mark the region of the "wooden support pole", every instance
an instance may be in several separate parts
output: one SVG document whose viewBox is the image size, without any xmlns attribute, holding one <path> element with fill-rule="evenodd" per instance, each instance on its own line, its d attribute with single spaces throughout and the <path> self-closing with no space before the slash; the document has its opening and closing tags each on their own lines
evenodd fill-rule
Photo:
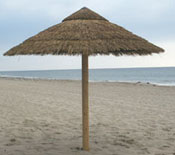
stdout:
<svg viewBox="0 0 175 155">
<path fill-rule="evenodd" d="M 88 55 L 82 54 L 82 117 L 83 133 L 83 150 L 89 151 L 89 113 L 88 96 Z"/>
</svg>

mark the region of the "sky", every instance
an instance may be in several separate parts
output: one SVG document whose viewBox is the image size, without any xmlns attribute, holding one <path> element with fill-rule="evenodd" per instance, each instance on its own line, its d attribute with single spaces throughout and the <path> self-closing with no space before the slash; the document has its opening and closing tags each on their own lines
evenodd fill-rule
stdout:
<svg viewBox="0 0 175 155">
<path fill-rule="evenodd" d="M 142 67 L 162 67 L 175 66 L 175 0 L 109 0 L 44 0 L 0 0 L 0 71 L 29 70 L 41 70 L 64 69 L 81 69 L 81 56 L 17 56 L 11 57 L 3 56 L 4 53 L 11 48 L 19 44 L 30 37 L 47 28 L 61 22 L 66 17 L 85 6 L 98 13 L 107 19 L 111 22 L 119 25 L 139 36 L 140 36 L 148 40 L 154 44 L 163 48 L 165 52 L 161 54 L 154 54 L 151 56 L 124 56 L 116 57 L 111 55 L 109 56 L 90 56 L 89 61 L 89 68 L 119 68 Z"/>
</svg>

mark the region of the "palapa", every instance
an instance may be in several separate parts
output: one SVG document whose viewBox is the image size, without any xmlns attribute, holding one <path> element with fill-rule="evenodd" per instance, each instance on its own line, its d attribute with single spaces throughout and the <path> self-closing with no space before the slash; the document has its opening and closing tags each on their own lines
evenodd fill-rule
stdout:
<svg viewBox="0 0 175 155">
<path fill-rule="evenodd" d="M 56 55 L 82 55 L 82 86 L 83 126 L 83 150 L 89 150 L 89 127 L 88 92 L 88 56 L 100 54 L 101 55 L 107 55 L 111 54 L 116 56 L 125 55 L 149 55 L 153 53 L 160 53 L 164 51 L 163 49 L 134 34 L 119 26 L 110 22 L 106 19 L 98 14 L 89 9 L 85 7 L 65 18 L 61 23 L 51 27 L 47 29 L 28 39 L 19 45 L 11 49 L 4 54 L 9 56 L 18 55 L 45 55 L 49 54 Z"/>
<path fill-rule="evenodd" d="M 158 53 L 163 52 L 163 49 L 156 46 L 150 43 L 146 40 L 142 38 L 137 36 L 123 28 L 115 24 L 111 23 L 106 19 L 85 7 L 68 17 L 64 19 L 62 23 L 56 25 L 51 27 L 28 39 L 21 44 L 15 47 L 8 51 L 5 55 L 30 55 L 28 54 L 41 55 L 49 54 L 56 55 L 75 55 L 86 54 L 90 55 L 103 54 L 107 55 L 112 54 L 117 56 L 125 54 L 128 55 L 145 55 L 153 53 Z"/>
</svg>

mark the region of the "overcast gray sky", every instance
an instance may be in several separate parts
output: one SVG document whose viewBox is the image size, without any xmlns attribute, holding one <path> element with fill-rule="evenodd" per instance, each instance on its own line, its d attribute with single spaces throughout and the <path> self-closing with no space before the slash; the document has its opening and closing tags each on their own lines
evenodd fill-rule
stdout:
<svg viewBox="0 0 175 155">
<path fill-rule="evenodd" d="M 93 10 L 106 18 L 111 22 L 119 25 L 161 47 L 165 49 L 165 53 L 159 55 L 147 56 L 142 57 L 138 56 L 133 57 L 129 56 L 113 57 L 115 56 L 102 56 L 90 57 L 90 68 L 117 68 L 140 67 L 152 67 L 171 66 L 175 66 L 175 0 L 109 0 L 46 0 L 0 0 L 0 71 L 11 70 L 30 70 L 63 69 L 72 69 L 81 68 L 81 56 L 26 56 L 4 57 L 3 53 L 14 46 L 17 45 L 26 39 L 51 26 L 60 23 L 62 19 L 85 6 Z"/>
</svg>

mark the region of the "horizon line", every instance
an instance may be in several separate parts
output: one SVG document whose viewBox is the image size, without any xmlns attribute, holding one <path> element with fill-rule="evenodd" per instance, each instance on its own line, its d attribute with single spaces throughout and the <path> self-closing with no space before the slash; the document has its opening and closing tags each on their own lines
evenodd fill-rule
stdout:
<svg viewBox="0 0 175 155">
<path fill-rule="evenodd" d="M 32 70 L 28 69 L 30 70 L 7 70 L 1 71 L 0 69 L 0 72 L 19 72 L 17 71 L 21 72 L 25 71 L 23 72 L 28 71 L 53 71 L 57 70 L 61 71 L 76 70 L 81 70 L 81 68 L 77 68 L 75 69 L 44 69 L 46 70 L 42 69 L 40 70 L 38 69 L 34 70 L 36 69 Z M 147 68 L 174 68 L 175 66 L 162 66 L 160 67 L 128 67 L 114 68 L 89 68 L 89 70 L 96 70 L 99 69 L 97 70 L 104 69 L 132 69 Z"/>
</svg>

